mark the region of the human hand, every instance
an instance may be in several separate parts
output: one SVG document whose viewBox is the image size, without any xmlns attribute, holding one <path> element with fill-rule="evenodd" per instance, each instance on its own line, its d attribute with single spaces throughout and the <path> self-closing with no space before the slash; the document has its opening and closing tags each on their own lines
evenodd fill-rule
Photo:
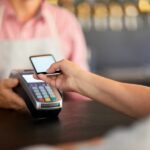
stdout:
<svg viewBox="0 0 150 150">
<path fill-rule="evenodd" d="M 16 87 L 18 84 L 20 82 L 16 79 L 3 79 L 5 80 L 0 80 L 0 108 L 10 109 L 21 110 L 25 110 L 27 108 L 25 103 L 23 99 L 13 92 L 12 88 Z"/>
<path fill-rule="evenodd" d="M 50 67 L 47 72 L 49 73 L 53 73 L 58 69 L 60 69 L 62 73 L 60 75 L 56 76 L 51 76 L 49 77 L 45 75 L 41 74 L 37 76 L 40 79 L 57 88 L 61 90 L 66 91 L 79 92 L 78 84 L 81 82 L 80 79 L 80 75 L 84 75 L 86 71 L 82 70 L 80 67 L 73 63 L 67 60 L 63 60 L 58 62 L 57 62 Z M 35 78 L 35 75 L 34 76 Z"/>
</svg>

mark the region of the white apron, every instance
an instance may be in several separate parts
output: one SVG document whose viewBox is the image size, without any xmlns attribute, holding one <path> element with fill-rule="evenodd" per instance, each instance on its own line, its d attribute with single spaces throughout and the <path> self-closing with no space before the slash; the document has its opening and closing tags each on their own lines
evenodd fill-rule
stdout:
<svg viewBox="0 0 150 150">
<path fill-rule="evenodd" d="M 1 40 L 0 43 L 0 78 L 8 77 L 8 76 L 13 69 L 30 69 L 32 68 L 29 60 L 29 56 L 39 54 L 46 54 L 50 53 L 53 54 L 56 59 L 56 60 L 60 60 L 64 58 L 63 54 L 60 47 L 60 42 L 58 36 L 58 34 L 53 16 L 49 13 L 47 13 L 46 20 L 48 24 L 50 30 L 52 34 L 51 33 L 51 38 L 42 39 L 38 39 L 20 40 Z M 3 20 L 4 8 L 3 6 L 0 6 L 0 30 L 2 30 L 2 24 Z"/>
</svg>

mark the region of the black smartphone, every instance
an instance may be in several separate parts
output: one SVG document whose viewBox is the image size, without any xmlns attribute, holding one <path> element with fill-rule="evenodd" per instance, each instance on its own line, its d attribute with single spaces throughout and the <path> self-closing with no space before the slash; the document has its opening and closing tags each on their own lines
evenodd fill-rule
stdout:
<svg viewBox="0 0 150 150">
<path fill-rule="evenodd" d="M 50 74 L 48 73 L 47 72 L 48 68 L 54 63 L 56 62 L 56 61 L 53 55 L 51 54 L 47 54 L 43 55 L 37 55 L 31 56 L 29 57 L 32 65 L 34 69 L 36 74 L 46 74 L 48 76 L 53 76 L 60 75 L 61 71 L 60 70 L 56 70 L 55 72 Z"/>
</svg>

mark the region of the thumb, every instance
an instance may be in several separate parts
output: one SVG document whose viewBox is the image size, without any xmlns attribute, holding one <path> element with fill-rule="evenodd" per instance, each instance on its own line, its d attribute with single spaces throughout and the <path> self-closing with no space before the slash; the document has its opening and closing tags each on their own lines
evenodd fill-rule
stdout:
<svg viewBox="0 0 150 150">
<path fill-rule="evenodd" d="M 19 82 L 17 79 L 15 79 L 9 78 L 11 79 L 7 79 L 3 80 L 3 83 L 4 87 L 9 88 L 13 88 L 17 86 Z"/>
<path fill-rule="evenodd" d="M 48 70 L 46 71 L 49 73 L 53 73 L 58 70 L 61 70 L 62 72 L 62 66 L 65 60 L 62 60 L 58 61 L 52 64 Z"/>
</svg>

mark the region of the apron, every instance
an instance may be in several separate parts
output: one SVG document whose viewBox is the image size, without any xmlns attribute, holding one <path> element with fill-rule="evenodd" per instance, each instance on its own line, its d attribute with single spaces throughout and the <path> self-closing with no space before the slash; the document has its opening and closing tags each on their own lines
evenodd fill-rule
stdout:
<svg viewBox="0 0 150 150">
<path fill-rule="evenodd" d="M 49 29 L 51 32 L 51 36 L 50 38 L 40 39 L 19 40 L 1 40 L 0 43 L 0 78 L 8 77 L 12 69 L 30 69 L 32 68 L 29 60 L 29 56 L 33 55 L 44 54 L 49 54 L 49 53 L 53 54 L 57 61 L 58 61 L 64 58 L 61 48 L 60 41 L 58 37 L 58 30 L 57 32 L 55 21 L 52 15 L 48 11 L 46 18 L 47 24 L 48 22 Z M 0 6 L 0 30 L 2 30 L 3 17 L 4 11 L 4 7 L 2 6 Z"/>
</svg>

